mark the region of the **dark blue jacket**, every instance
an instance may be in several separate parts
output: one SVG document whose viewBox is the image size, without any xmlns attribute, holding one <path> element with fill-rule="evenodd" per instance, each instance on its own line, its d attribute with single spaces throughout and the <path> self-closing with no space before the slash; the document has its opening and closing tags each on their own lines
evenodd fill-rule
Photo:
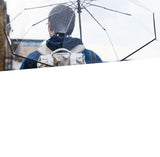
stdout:
<svg viewBox="0 0 160 157">
<path fill-rule="evenodd" d="M 69 50 L 73 49 L 75 46 L 79 45 L 83 45 L 82 41 L 81 40 L 77 38 L 67 37 L 63 35 L 64 36 L 59 35 L 55 35 L 50 38 L 50 39 L 46 41 L 46 44 L 49 49 L 53 51 L 59 48 L 65 48 Z M 24 69 L 37 68 L 37 62 L 36 62 L 39 58 L 41 54 L 37 51 L 35 51 L 33 52 L 27 56 L 27 57 L 23 62 L 20 68 L 20 69 Z M 96 63 L 102 63 L 102 61 L 100 57 L 97 54 L 90 50 L 86 49 L 82 52 L 85 56 L 85 60 L 87 64 Z"/>
</svg>

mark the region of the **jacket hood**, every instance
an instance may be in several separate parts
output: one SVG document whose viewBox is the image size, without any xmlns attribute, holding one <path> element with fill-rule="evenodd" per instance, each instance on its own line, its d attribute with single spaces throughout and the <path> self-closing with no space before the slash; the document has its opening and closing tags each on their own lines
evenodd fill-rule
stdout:
<svg viewBox="0 0 160 157">
<path fill-rule="evenodd" d="M 73 49 L 75 46 L 79 45 L 83 45 L 82 41 L 80 39 L 76 38 L 69 37 L 64 35 L 55 35 L 53 36 L 48 40 L 46 42 L 47 47 L 51 50 L 53 51 L 59 48 L 65 48 L 69 50 Z"/>
</svg>

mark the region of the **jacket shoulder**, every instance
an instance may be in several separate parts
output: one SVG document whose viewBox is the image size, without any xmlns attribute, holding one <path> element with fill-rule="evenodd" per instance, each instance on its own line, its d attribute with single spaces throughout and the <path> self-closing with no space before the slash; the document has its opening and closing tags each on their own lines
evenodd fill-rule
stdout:
<svg viewBox="0 0 160 157">
<path fill-rule="evenodd" d="M 33 51 L 35 52 L 30 53 L 22 63 L 21 67 L 20 68 L 20 69 L 24 69 L 37 68 L 37 62 L 36 62 L 39 58 L 41 54 L 37 51 Z"/>
<path fill-rule="evenodd" d="M 85 49 L 83 52 L 85 56 L 85 60 L 87 64 L 96 63 L 102 63 L 103 62 L 101 58 L 94 52 L 91 50 Z"/>
</svg>

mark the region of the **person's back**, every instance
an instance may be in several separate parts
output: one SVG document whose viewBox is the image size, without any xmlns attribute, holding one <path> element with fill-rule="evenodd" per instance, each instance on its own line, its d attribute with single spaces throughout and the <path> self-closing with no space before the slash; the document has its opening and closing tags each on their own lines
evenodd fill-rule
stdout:
<svg viewBox="0 0 160 157">
<path fill-rule="evenodd" d="M 77 50 L 83 54 L 84 54 L 85 62 L 86 64 L 95 63 L 101 63 L 102 61 L 100 57 L 95 53 L 92 51 L 85 48 L 81 40 L 77 38 L 73 38 L 69 36 L 72 34 L 75 24 L 75 15 L 74 11 L 70 8 L 64 5 L 60 5 L 58 6 L 53 8 L 50 13 L 48 19 L 49 24 L 48 25 L 48 29 L 50 37 L 44 44 L 40 46 L 38 50 L 30 54 L 23 62 L 20 68 L 21 69 L 37 68 L 37 62 L 41 57 L 43 55 L 51 54 L 54 51 L 61 48 L 64 48 L 72 52 L 73 50 Z M 35 60 L 37 61 L 33 61 L 34 60 Z"/>
</svg>

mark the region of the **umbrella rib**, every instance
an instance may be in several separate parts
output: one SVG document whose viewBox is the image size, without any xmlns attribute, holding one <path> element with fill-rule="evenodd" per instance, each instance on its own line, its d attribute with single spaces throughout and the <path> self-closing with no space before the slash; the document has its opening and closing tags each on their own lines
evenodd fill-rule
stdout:
<svg viewBox="0 0 160 157">
<path fill-rule="evenodd" d="M 91 3 L 94 1 L 98 1 L 96 0 L 85 0 L 87 1 L 83 0 L 85 1 L 81 4 L 84 5 L 86 5 L 87 8 L 90 4 L 91 6 Z"/>
<path fill-rule="evenodd" d="M 64 3 L 59 3 L 47 5 L 35 7 L 30 8 L 26 8 L 23 10 L 27 10 L 38 9 L 48 7 L 49 7 L 57 5 L 66 4 L 70 4 L 72 2 L 66 2 Z"/>
<path fill-rule="evenodd" d="M 68 24 L 66 30 L 66 34 L 68 30 L 68 28 L 69 28 L 72 21 L 74 17 L 75 13 L 75 10 L 77 9 L 74 9 L 73 13 Z"/>
<path fill-rule="evenodd" d="M 38 60 L 28 58 L 17 54 L 15 53 L 10 43 L 9 38 L 7 35 L 6 31 L 7 30 L 3 29 L 4 34 L 7 40 L 8 46 L 9 44 L 10 51 L 12 56 L 20 57 L 21 58 L 30 60 L 44 65 L 51 67 L 53 67 L 53 66 L 42 62 L 36 61 Z"/>
<path fill-rule="evenodd" d="M 52 4 L 44 6 L 35 7 L 31 8 L 25 8 L 20 12 L 12 19 L 8 25 L 18 18 L 25 10 L 30 10 L 43 8 L 57 5 L 64 4 L 70 4 L 70 2 L 65 2 L 67 3 L 62 3 Z M 68 5 L 71 6 L 73 5 Z"/>
<path fill-rule="evenodd" d="M 94 6 L 100 8 L 110 11 L 114 12 L 125 15 L 130 16 L 132 16 L 132 14 L 127 13 L 116 10 L 111 9 L 98 5 L 94 4 L 90 4 L 90 6 Z"/>
<path fill-rule="evenodd" d="M 46 20 L 53 15 L 52 13 L 52 15 L 48 16 L 45 18 L 32 25 L 33 26 L 35 26 L 42 22 Z M 69 6 L 73 6 L 71 5 L 73 4 L 69 5 Z M 56 13 L 58 13 L 57 11 Z M 54 12 L 54 14 L 55 14 L 55 13 Z"/>
<path fill-rule="evenodd" d="M 136 53 L 150 44 L 156 40 L 157 40 L 157 36 L 156 27 L 155 14 L 154 12 L 153 15 L 153 27 L 154 35 L 154 39 L 148 42 L 139 48 L 138 49 L 127 56 L 125 58 L 121 59 L 121 61 L 125 61 L 127 59 L 131 56 L 135 54 Z"/>
<path fill-rule="evenodd" d="M 82 4 L 87 3 L 85 4 L 90 3 L 95 0 L 82 0 L 84 1 L 80 4 L 84 5 Z"/>
<path fill-rule="evenodd" d="M 116 50 L 112 41 L 109 34 L 106 29 L 106 28 L 102 26 L 102 25 L 94 16 L 87 8 L 83 6 L 84 8 L 88 13 L 95 21 L 105 32 L 111 44 L 113 50 L 116 57 L 117 61 L 119 61 L 119 58 L 117 54 Z"/>
<path fill-rule="evenodd" d="M 9 23 L 8 26 L 10 24 L 17 18 L 24 12 L 24 9 L 16 15 Z"/>
<path fill-rule="evenodd" d="M 74 3 L 77 3 L 70 0 L 68 1 L 73 4 L 74 7 L 76 7 L 76 4 Z"/>
<path fill-rule="evenodd" d="M 87 8 L 83 6 L 83 7 L 88 13 L 96 22 L 105 32 L 106 30 L 106 28 L 102 26 L 102 25 L 93 15 Z"/>
</svg>

